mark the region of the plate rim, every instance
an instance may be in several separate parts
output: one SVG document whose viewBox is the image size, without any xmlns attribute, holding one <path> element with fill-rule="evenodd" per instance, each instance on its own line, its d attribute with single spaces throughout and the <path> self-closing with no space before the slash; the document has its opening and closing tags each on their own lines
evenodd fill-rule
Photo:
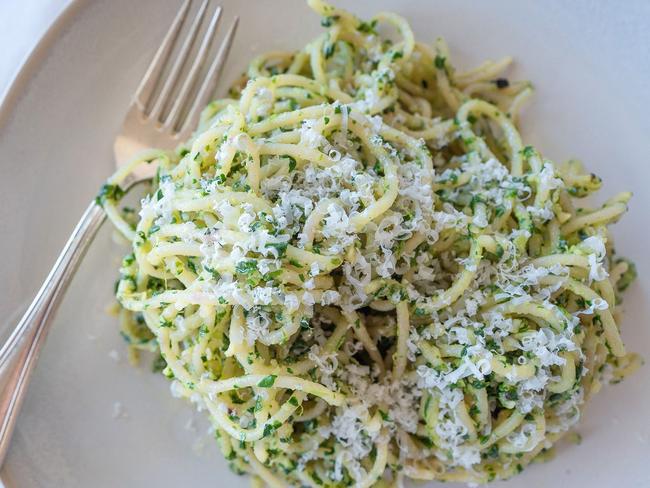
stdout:
<svg viewBox="0 0 650 488">
<path fill-rule="evenodd" d="M 87 6 L 88 0 L 70 0 L 60 13 L 56 16 L 44 32 L 23 58 L 15 69 L 6 88 L 0 95 L 0 131 L 4 130 L 9 122 L 14 111 L 20 100 L 27 90 L 30 82 L 38 71 L 49 54 L 53 46 L 73 20 Z M 5 483 L 2 466 L 0 464 L 0 488 L 11 488 Z"/>
<path fill-rule="evenodd" d="M 21 98 L 27 89 L 30 81 L 37 72 L 49 54 L 52 47 L 71 23 L 88 4 L 88 0 L 69 0 L 69 2 L 50 24 L 35 44 L 22 59 L 14 71 L 6 88 L 0 95 L 0 131 L 4 130 Z"/>
<path fill-rule="evenodd" d="M 0 93 L 0 131 L 4 130 L 12 121 L 12 116 L 20 104 L 22 99 L 30 90 L 32 81 L 42 68 L 56 44 L 75 21 L 83 14 L 90 3 L 88 0 L 70 0 L 58 15 L 54 16 L 50 24 L 43 32 L 37 41 L 22 59 L 15 69 L 5 90 Z M 0 472 L 0 487 L 12 488 L 4 482 L 2 472 Z"/>
</svg>

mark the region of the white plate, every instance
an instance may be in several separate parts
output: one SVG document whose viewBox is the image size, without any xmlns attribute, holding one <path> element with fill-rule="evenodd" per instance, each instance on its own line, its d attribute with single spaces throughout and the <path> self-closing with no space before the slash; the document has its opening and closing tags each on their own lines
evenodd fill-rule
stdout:
<svg viewBox="0 0 650 488">
<path fill-rule="evenodd" d="M 627 295 L 623 335 L 630 349 L 650 357 L 649 303 L 650 263 L 648 259 L 650 195 L 647 186 L 650 180 L 649 119 L 646 108 L 650 106 L 649 3 L 642 0 L 623 3 L 580 1 L 566 2 L 438 0 L 366 1 L 353 3 L 354 11 L 367 15 L 379 10 L 393 10 L 409 18 L 419 39 L 432 41 L 436 35 L 446 36 L 457 64 L 464 66 L 508 53 L 516 56 L 518 74 L 534 81 L 538 91 L 523 120 L 526 141 L 538 145 L 547 156 L 559 160 L 578 156 L 605 180 L 602 198 L 628 188 L 635 192 L 630 211 L 614 231 L 619 251 L 636 260 L 641 277 Z M 49 32 L 17 80 L 0 113 L 0 273 L 4 283 L 0 294 L 1 340 L 39 285 L 80 213 L 112 169 L 111 144 L 133 89 L 179 2 L 171 0 L 76 2 Z M 183 403 L 171 398 L 165 379 L 108 357 L 111 350 L 125 354 L 114 320 L 103 312 L 110 299 L 119 253 L 111 243 L 109 229 L 104 229 L 90 252 L 63 305 L 36 370 L 2 477 L 9 487 L 210 486 L 244 487 L 248 481 L 230 474 L 212 440 L 201 437 L 205 424 L 197 421 L 197 432 L 184 428 L 193 415 Z M 650 402 L 650 377 L 646 367 L 622 385 L 611 387 L 595 398 L 579 430 L 585 438 L 581 446 L 567 446 L 552 463 L 533 466 L 503 487 L 539 487 L 565 483 L 574 487 L 650 487 L 650 424 L 647 413 Z M 223 1 L 228 17 L 238 13 L 243 19 L 226 79 L 232 79 L 254 52 L 274 48 L 298 48 L 319 32 L 318 20 L 301 1 Z M 120 402 L 126 416 L 113 419 L 114 403 Z"/>
</svg>

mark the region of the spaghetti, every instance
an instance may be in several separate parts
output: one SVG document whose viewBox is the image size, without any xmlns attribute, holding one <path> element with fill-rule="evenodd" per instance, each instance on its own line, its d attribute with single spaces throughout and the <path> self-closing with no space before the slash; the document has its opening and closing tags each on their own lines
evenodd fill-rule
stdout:
<svg viewBox="0 0 650 488">
<path fill-rule="evenodd" d="M 638 365 L 640 359 L 625 352 L 618 328 L 618 296 L 634 277 L 633 265 L 615 256 L 607 227 L 624 213 L 630 194 L 620 194 L 596 209 L 576 207 L 574 202 L 600 188 L 600 180 L 574 160 L 557 166 L 522 141 L 516 126 L 518 110 L 533 90 L 529 84 L 501 78 L 511 59 L 486 63 L 468 73 L 455 72 L 445 43 L 439 39 L 431 46 L 415 41 L 407 22 L 395 14 L 380 13 L 368 23 L 318 0 L 308 0 L 327 30 L 302 50 L 294 53 L 275 52 L 257 57 L 227 97 L 207 106 L 194 137 L 172 154 L 153 150 L 132 163 L 157 160 L 159 170 L 138 214 L 119 211 L 119 186 L 130 168 L 111 177 L 99 199 L 117 228 L 132 244 L 132 252 L 124 258 L 116 294 L 121 305 L 122 332 L 132 348 L 160 351 L 162 372 L 172 380 L 172 392 L 208 411 L 223 453 L 235 471 L 253 475 L 256 486 L 400 486 L 405 478 L 482 483 L 515 475 L 577 423 L 584 402 L 606 382 L 618 380 Z"/>
</svg>

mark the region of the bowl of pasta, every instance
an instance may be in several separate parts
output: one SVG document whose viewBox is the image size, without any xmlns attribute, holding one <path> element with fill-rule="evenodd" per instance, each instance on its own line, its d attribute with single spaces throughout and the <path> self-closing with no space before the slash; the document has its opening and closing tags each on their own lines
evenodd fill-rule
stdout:
<svg viewBox="0 0 650 488">
<path fill-rule="evenodd" d="M 239 15 L 241 24 L 219 91 L 205 109 L 193 135 L 172 151 L 150 151 L 130 165 L 157 164 L 155 178 L 126 193 L 126 170 L 112 175 L 109 144 L 140 73 L 176 7 L 174 2 L 73 3 L 37 49 L 4 104 L 0 141 L 8 171 L 0 194 L 6 205 L 6 253 L 21 256 L 1 264 L 12 285 L 0 302 L 9 328 L 86 200 L 95 193 L 110 220 L 86 258 L 45 346 L 2 476 L 7 486 L 159 486 L 378 487 L 480 485 L 501 481 L 503 486 L 649 486 L 650 428 L 642 408 L 650 399 L 650 381 L 643 364 L 650 351 L 646 294 L 649 272 L 645 250 L 650 196 L 645 189 L 648 123 L 641 107 L 650 101 L 642 86 L 650 71 L 643 53 L 645 3 L 631 1 L 627 11 L 603 5 L 549 3 L 393 2 L 222 2 L 227 16 Z"/>
</svg>

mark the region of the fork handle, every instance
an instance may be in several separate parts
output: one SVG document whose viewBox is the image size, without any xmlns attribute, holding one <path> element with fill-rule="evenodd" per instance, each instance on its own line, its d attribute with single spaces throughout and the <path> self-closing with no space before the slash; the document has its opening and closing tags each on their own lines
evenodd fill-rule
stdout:
<svg viewBox="0 0 650 488">
<path fill-rule="evenodd" d="M 87 208 L 34 299 L 0 351 L 0 378 L 3 384 L 0 393 L 0 467 L 4 461 L 22 402 L 34 367 L 45 338 L 51 326 L 53 317 L 83 257 L 105 218 L 104 210 L 93 201 Z"/>
</svg>

